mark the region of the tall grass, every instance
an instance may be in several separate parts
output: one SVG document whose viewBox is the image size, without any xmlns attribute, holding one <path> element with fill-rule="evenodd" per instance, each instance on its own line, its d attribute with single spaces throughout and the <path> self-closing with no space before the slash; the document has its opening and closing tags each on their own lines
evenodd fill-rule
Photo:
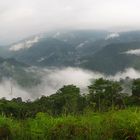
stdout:
<svg viewBox="0 0 140 140">
<path fill-rule="evenodd" d="M 76 116 L 68 115 L 70 116 L 65 116 L 57 117 L 55 118 L 43 113 L 38 113 L 35 118 L 29 118 L 26 120 L 16 120 L 11 118 L 7 118 L 3 116 L 0 116 L 0 139 L 4 139 L 23 140 L 139 140 L 140 138 L 140 113 L 139 108 L 130 108 L 128 109 L 116 111 L 111 111 L 104 113 L 90 113 L 82 115 Z M 6 128 L 7 132 L 7 137 L 3 137 L 2 132 L 3 134 L 3 128 Z"/>
</svg>

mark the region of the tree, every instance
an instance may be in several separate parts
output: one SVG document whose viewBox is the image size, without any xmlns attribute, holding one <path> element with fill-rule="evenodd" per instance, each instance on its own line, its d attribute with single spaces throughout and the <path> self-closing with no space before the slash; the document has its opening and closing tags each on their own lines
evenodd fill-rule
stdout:
<svg viewBox="0 0 140 140">
<path fill-rule="evenodd" d="M 77 87 L 73 85 L 68 85 L 64 86 L 57 91 L 56 94 L 52 95 L 51 95 L 49 99 L 51 103 L 51 107 L 53 112 L 53 114 L 59 115 L 59 114 L 63 113 L 67 115 L 69 113 L 76 113 L 78 109 L 79 98 L 81 97 L 80 93 L 80 89 Z"/>
<path fill-rule="evenodd" d="M 132 95 L 136 97 L 140 98 L 140 79 L 135 79 L 134 81 L 133 79 L 132 88 Z"/>
<path fill-rule="evenodd" d="M 105 79 L 102 78 L 98 79 L 89 86 L 88 86 L 90 98 L 90 99 L 93 103 L 95 101 L 98 107 L 99 113 L 101 110 L 101 98 L 102 100 L 105 96 L 105 91 L 106 85 L 108 81 L 109 80 L 103 80 Z"/>
<path fill-rule="evenodd" d="M 108 80 L 101 78 L 99 79 L 98 79 L 87 88 L 89 88 L 89 92 L 91 100 L 96 102 L 98 107 L 98 109 L 100 112 L 102 108 L 105 107 L 112 106 L 112 110 L 113 109 L 115 100 L 119 96 L 121 95 L 122 88 L 119 83 L 114 81 Z M 98 99 L 98 103 L 97 101 Z"/>
</svg>

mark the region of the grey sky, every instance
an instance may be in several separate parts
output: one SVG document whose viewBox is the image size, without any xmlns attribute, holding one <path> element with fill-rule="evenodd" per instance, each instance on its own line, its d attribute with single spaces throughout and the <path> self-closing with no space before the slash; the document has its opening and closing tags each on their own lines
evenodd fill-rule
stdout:
<svg viewBox="0 0 140 140">
<path fill-rule="evenodd" d="M 8 43 L 37 33 L 44 32 L 50 30 L 66 28 L 94 29 L 125 30 L 131 30 L 140 28 L 140 0 L 0 0 L 0 43 Z"/>
</svg>

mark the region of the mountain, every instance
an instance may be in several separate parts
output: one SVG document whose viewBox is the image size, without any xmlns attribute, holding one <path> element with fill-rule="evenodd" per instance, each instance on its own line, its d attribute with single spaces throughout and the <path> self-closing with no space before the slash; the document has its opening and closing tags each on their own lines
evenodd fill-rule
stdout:
<svg viewBox="0 0 140 140">
<path fill-rule="evenodd" d="M 92 56 L 87 56 L 84 58 L 82 59 L 89 60 L 83 65 L 85 69 L 87 66 L 90 69 L 94 69 L 94 70 L 102 72 L 108 74 L 115 74 L 117 72 L 123 71 L 124 69 L 132 67 L 138 70 L 140 70 L 140 54 L 128 53 L 132 51 L 136 52 L 139 51 L 140 51 L 140 42 L 131 42 L 127 43 L 123 43 L 113 44 L 108 45 L 105 47 L 100 51 L 96 53 Z"/>
<path fill-rule="evenodd" d="M 48 33 L 30 38 L 20 42 L 10 45 L 9 48 L 8 52 L 10 56 L 15 58 L 15 59 L 20 61 L 31 65 L 42 66 L 77 66 L 80 57 L 92 52 L 93 53 L 100 49 L 103 45 L 98 42 L 98 40 L 103 39 L 107 36 L 108 32 L 102 31 L 71 31 L 67 32 L 62 32 Z"/>
<path fill-rule="evenodd" d="M 30 87 L 36 85 L 40 83 L 40 79 L 39 78 L 36 74 L 29 69 L 31 69 L 28 65 L 21 62 L 19 62 L 12 58 L 9 58 L 5 59 L 0 57 L 0 81 L 1 83 L 4 79 L 11 80 L 12 80 L 19 84 L 20 86 L 25 87 Z"/>
<path fill-rule="evenodd" d="M 131 67 L 135 68 L 139 70 L 140 68 L 139 56 L 138 54 L 140 47 L 140 31 L 123 32 L 117 33 L 109 32 L 105 31 L 85 30 L 75 30 L 77 31 L 71 30 L 73 31 L 63 31 L 51 32 L 38 35 L 34 36 L 10 45 L 6 47 L 3 47 L 3 52 L 1 56 L 6 57 L 11 57 L 17 60 L 26 64 L 35 66 L 44 67 L 66 67 L 68 66 L 85 68 L 86 69 L 94 70 L 108 74 L 113 74 L 117 72 L 122 71 L 126 68 Z"/>
<path fill-rule="evenodd" d="M 5 46 L 0 46 L 0 57 L 8 57 L 9 54 L 10 56 L 8 49 L 9 51 L 9 47 Z"/>
</svg>

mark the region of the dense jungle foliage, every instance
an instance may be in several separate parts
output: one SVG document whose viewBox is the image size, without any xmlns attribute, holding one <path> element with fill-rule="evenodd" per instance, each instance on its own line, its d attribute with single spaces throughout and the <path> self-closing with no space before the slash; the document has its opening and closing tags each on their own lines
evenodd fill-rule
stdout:
<svg viewBox="0 0 140 140">
<path fill-rule="evenodd" d="M 81 94 L 80 89 L 74 85 L 66 85 L 61 88 L 54 94 L 48 97 L 44 96 L 34 101 L 24 101 L 20 98 L 15 98 L 9 101 L 4 98 L 0 100 L 0 139 L 3 140 L 29 140 L 63 140 L 67 139 L 74 140 L 139 140 L 140 138 L 140 79 L 133 79 L 131 86 L 132 94 L 125 93 L 124 87 L 121 85 L 124 85 L 122 81 L 113 81 L 100 78 L 91 83 L 88 87 L 88 92 L 84 94 Z"/>
</svg>

